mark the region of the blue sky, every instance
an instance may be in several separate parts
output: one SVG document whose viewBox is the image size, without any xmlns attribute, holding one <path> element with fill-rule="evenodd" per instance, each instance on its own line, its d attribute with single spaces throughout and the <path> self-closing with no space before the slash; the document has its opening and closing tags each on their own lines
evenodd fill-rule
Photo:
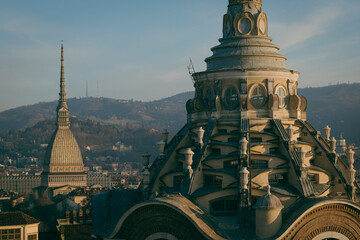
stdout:
<svg viewBox="0 0 360 240">
<path fill-rule="evenodd" d="M 157 0 L 103 0 L 52 1 L 48 0 L 1 0 L 0 5 L 0 111 L 22 105 L 57 99 L 59 89 L 60 55 L 60 42 L 64 39 L 65 61 L 65 71 L 68 97 L 85 97 L 86 81 L 89 86 L 89 95 L 123 99 L 154 100 L 194 89 L 187 71 L 190 56 L 197 71 L 205 70 L 204 59 L 211 55 L 210 48 L 217 44 L 222 32 L 222 17 L 227 7 L 227 0 L 183 0 L 179 1 Z M 301 76 L 299 80 L 300 87 L 321 86 L 346 82 L 360 82 L 360 32 L 358 28 L 360 24 L 360 0 L 337 1 L 333 0 L 263 0 L 263 9 L 267 14 L 269 22 L 269 34 L 275 44 L 281 47 L 280 52 L 288 57 L 287 68 L 301 71 Z"/>
</svg>

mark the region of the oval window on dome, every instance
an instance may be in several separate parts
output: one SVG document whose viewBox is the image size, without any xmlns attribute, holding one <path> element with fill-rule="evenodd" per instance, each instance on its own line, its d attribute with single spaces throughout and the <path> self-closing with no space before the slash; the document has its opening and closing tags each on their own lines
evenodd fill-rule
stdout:
<svg viewBox="0 0 360 240">
<path fill-rule="evenodd" d="M 246 34 L 250 32 L 251 30 L 251 21 L 247 18 L 241 18 L 238 23 L 238 31 L 242 34 Z"/>
<path fill-rule="evenodd" d="M 266 25 L 264 19 L 261 19 L 259 22 L 259 26 L 258 26 L 261 33 L 264 34 L 266 33 Z"/>
<path fill-rule="evenodd" d="M 256 108 L 260 108 L 263 107 L 267 99 L 264 86 L 259 85 L 257 85 L 252 89 L 251 94 L 250 101 L 252 105 Z"/>
<path fill-rule="evenodd" d="M 214 105 L 214 97 L 213 90 L 210 88 L 208 88 L 205 93 L 204 100 L 204 104 L 207 110 L 209 110 L 209 111 L 213 109 Z"/>
<path fill-rule="evenodd" d="M 281 108 L 285 107 L 286 103 L 286 89 L 285 91 L 284 87 L 281 86 L 277 88 L 276 93 L 276 94 L 278 97 L 279 108 Z"/>
<path fill-rule="evenodd" d="M 239 98 L 238 93 L 235 87 L 229 87 L 225 92 L 223 100 L 223 102 L 225 106 L 228 110 L 234 110 L 237 106 L 238 108 L 239 102 Z"/>
</svg>

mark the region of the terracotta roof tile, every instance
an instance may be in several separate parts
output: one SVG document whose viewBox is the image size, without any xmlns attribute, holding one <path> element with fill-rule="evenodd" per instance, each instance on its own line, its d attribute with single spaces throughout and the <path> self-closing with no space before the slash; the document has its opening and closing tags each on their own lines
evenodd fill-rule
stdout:
<svg viewBox="0 0 360 240">
<path fill-rule="evenodd" d="M 22 212 L 18 211 L 19 212 L 6 212 L 0 213 L 0 226 L 4 226 L 21 225 L 31 224 L 40 223 L 38 220 Z"/>
</svg>

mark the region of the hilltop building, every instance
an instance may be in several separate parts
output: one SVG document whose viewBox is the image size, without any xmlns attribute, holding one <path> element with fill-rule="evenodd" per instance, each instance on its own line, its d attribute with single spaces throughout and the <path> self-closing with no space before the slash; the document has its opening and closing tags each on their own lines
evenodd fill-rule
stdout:
<svg viewBox="0 0 360 240">
<path fill-rule="evenodd" d="M 212 48 L 213 55 L 206 59 L 207 71 L 192 73 L 196 96 L 187 102 L 187 122 L 171 141 L 167 142 L 167 133 L 158 144 L 160 154 L 149 167 L 149 155 L 144 155 L 143 182 L 138 190 L 105 193 L 94 196 L 92 202 L 93 226 L 94 234 L 102 238 L 139 240 L 148 239 L 295 239 L 360 239 L 360 209 L 358 192 L 359 188 L 355 183 L 354 152 L 347 148 L 345 160 L 336 154 L 336 140 L 330 137 L 330 129 L 326 128 L 324 138 L 306 119 L 307 99 L 297 94 L 299 72 L 285 68 L 286 57 L 278 53 L 279 47 L 271 43 L 268 33 L 267 16 L 263 10 L 261 0 L 229 0 L 228 9 L 223 19 L 223 35 L 218 46 Z"/>
</svg>

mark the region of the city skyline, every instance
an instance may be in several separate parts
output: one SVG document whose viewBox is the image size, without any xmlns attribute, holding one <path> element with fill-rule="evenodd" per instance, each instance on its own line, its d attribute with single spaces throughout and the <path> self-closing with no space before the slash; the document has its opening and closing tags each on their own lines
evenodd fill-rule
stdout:
<svg viewBox="0 0 360 240">
<path fill-rule="evenodd" d="M 59 83 L 59 65 L 60 41 L 64 39 L 65 63 L 65 73 L 68 97 L 85 97 L 87 81 L 89 86 L 89 96 L 101 96 L 121 99 L 152 100 L 158 99 L 194 89 L 187 71 L 188 59 L 192 58 L 196 71 L 202 71 L 206 69 L 203 59 L 211 55 L 209 49 L 219 43 L 213 40 L 222 36 L 221 24 L 225 1 L 196 1 L 186 0 L 165 5 L 163 1 L 146 1 L 126 2 L 110 1 L 100 4 L 96 1 L 78 1 L 74 3 L 66 1 L 59 5 L 45 1 L 37 1 L 36 4 L 23 1 L 4 1 L 0 3 L 0 51 L 3 55 L 0 59 L 0 111 L 19 106 L 45 101 L 55 100 Z M 340 1 L 291 1 L 280 0 L 275 2 L 263 1 L 264 9 L 268 12 L 269 28 L 269 35 L 280 48 L 280 53 L 288 56 L 287 67 L 301 72 L 299 87 L 313 87 L 346 82 L 360 82 L 359 76 L 360 70 L 357 66 L 360 50 L 357 44 L 360 38 L 359 33 L 352 29 L 360 20 L 357 12 L 360 8 L 360 3 L 354 0 L 348 1 L 350 7 L 344 7 Z M 284 23 L 283 18 L 289 19 Z"/>
</svg>

